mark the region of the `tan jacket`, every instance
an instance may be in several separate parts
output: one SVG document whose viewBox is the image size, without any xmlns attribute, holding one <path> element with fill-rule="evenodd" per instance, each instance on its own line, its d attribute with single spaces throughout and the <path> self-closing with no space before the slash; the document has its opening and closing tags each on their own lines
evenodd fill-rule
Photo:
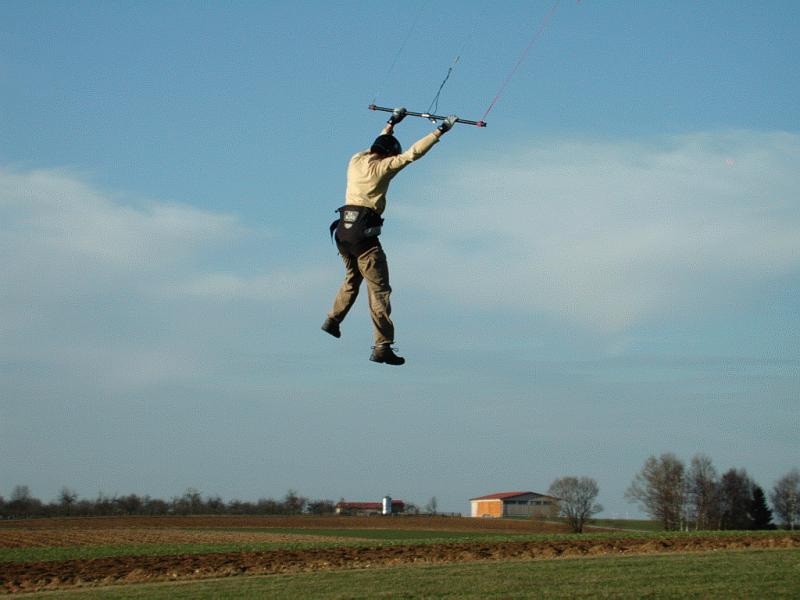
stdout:
<svg viewBox="0 0 800 600">
<path fill-rule="evenodd" d="M 415 143 L 407 151 L 392 157 L 385 157 L 365 151 L 355 154 L 351 159 L 348 167 L 345 203 L 350 205 L 365 206 L 372 208 L 380 214 L 384 212 L 386 204 L 386 195 L 390 181 L 397 173 L 409 164 L 426 154 L 440 139 L 432 132 Z"/>
</svg>

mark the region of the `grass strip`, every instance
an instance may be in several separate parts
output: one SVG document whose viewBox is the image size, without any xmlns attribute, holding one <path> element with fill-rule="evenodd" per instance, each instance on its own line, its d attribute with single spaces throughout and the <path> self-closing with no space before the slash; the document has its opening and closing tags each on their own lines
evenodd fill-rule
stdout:
<svg viewBox="0 0 800 600">
<path fill-rule="evenodd" d="M 579 598 L 795 598 L 800 597 L 800 549 L 785 550 L 757 550 L 619 557 L 603 557 L 526 561 L 485 562 L 436 566 L 409 566 L 351 571 L 337 571 L 287 575 L 239 577 L 201 581 L 114 586 L 81 590 L 24 594 L 25 598 L 76 600 L 106 599 L 110 600 L 173 599 L 209 600 L 226 598 L 249 599 L 346 599 L 401 598 L 405 599 L 444 598 L 470 599 L 487 598 L 521 599 L 526 598 L 570 599 Z"/>
</svg>

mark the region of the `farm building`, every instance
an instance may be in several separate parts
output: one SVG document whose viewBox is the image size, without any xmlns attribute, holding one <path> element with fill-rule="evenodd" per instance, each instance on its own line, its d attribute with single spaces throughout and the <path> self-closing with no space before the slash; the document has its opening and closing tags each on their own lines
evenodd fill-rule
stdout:
<svg viewBox="0 0 800 600">
<path fill-rule="evenodd" d="M 502 492 L 470 499 L 472 517 L 491 517 L 495 518 L 508 517 L 557 517 L 559 510 L 559 498 L 533 492 Z"/>
<path fill-rule="evenodd" d="M 336 514 L 360 516 L 368 516 L 386 514 L 394 514 L 404 512 L 405 504 L 402 500 L 395 500 L 387 497 L 381 502 L 340 502 L 336 504 L 335 509 Z"/>
</svg>

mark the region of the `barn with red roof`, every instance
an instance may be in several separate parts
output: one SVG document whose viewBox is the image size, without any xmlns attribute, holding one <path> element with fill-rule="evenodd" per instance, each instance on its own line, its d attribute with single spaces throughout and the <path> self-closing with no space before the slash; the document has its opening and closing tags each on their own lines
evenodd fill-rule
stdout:
<svg viewBox="0 0 800 600">
<path fill-rule="evenodd" d="M 362 516 L 368 516 L 386 514 L 394 514 L 403 513 L 405 509 L 405 503 L 401 500 L 396 500 L 386 497 L 383 502 L 350 502 L 342 501 L 336 504 L 335 509 L 336 514 Z M 387 502 L 391 504 L 391 509 L 387 510 Z"/>
<path fill-rule="evenodd" d="M 559 512 L 559 498 L 529 491 L 524 492 L 503 492 L 491 494 L 470 499 L 472 517 L 489 517 L 493 518 L 512 517 L 556 517 Z"/>
</svg>

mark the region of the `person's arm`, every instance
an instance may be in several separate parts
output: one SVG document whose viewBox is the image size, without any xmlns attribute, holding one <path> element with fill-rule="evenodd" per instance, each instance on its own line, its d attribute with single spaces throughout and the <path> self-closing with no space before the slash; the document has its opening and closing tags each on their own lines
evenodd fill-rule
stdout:
<svg viewBox="0 0 800 600">
<path fill-rule="evenodd" d="M 451 115 L 432 132 L 416 142 L 404 152 L 398 155 L 390 157 L 377 163 L 376 167 L 382 173 L 398 172 L 412 162 L 422 157 L 438 142 L 442 135 L 451 129 L 457 119 L 456 115 Z M 390 132 L 394 124 L 390 122 L 384 130 Z"/>
<path fill-rule="evenodd" d="M 459 118 L 455 115 L 449 115 L 436 129 L 433 133 L 437 139 L 443 135 L 450 130 L 457 120 Z"/>
<path fill-rule="evenodd" d="M 405 118 L 406 114 L 406 109 L 403 107 L 399 107 L 394 109 L 391 116 L 388 121 L 386 125 L 381 132 L 381 135 L 390 135 L 393 133 L 393 129 L 394 125 L 400 122 Z"/>
<path fill-rule="evenodd" d="M 452 128 L 458 117 L 452 114 L 432 132 L 416 142 L 411 147 L 401 154 L 386 159 L 379 162 L 380 168 L 387 172 L 396 172 L 402 169 L 409 164 L 425 155 L 435 144 L 439 142 L 439 138 Z"/>
</svg>

